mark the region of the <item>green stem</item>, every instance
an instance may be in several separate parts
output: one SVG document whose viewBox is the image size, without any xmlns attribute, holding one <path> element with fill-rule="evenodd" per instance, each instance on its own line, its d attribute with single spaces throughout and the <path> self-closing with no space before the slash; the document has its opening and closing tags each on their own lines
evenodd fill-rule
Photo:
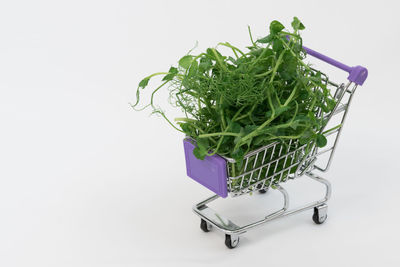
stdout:
<svg viewBox="0 0 400 267">
<path fill-rule="evenodd" d="M 184 118 L 178 117 L 179 118 L 175 118 L 174 121 L 179 122 L 198 122 L 198 120 L 188 118 Z"/>
<path fill-rule="evenodd" d="M 273 70 L 272 69 L 264 73 L 255 75 L 253 76 L 256 77 L 259 78 L 257 77 L 262 77 L 266 76 L 272 72 Z"/>
<path fill-rule="evenodd" d="M 161 114 L 164 119 L 175 129 L 180 132 L 185 133 L 185 132 L 175 126 L 165 115 L 162 111 L 157 111 L 155 112 Z"/>
<path fill-rule="evenodd" d="M 240 136 L 240 134 L 236 133 L 223 132 L 220 132 L 216 133 L 212 133 L 199 135 L 198 137 L 201 138 L 216 136 Z"/>
<path fill-rule="evenodd" d="M 273 70 L 273 73 L 270 79 L 269 83 L 272 83 L 273 79 L 274 80 L 277 70 L 281 63 L 283 58 L 283 56 L 285 53 L 285 51 L 283 51 L 279 56 L 277 61 Z"/>
<path fill-rule="evenodd" d="M 293 56 L 297 59 L 298 59 L 298 62 L 302 65 L 308 70 L 311 70 L 309 66 L 306 64 L 300 59 L 299 58 L 297 54 L 295 53 L 294 52 L 291 47 L 286 44 L 286 43 L 282 38 L 278 37 L 286 48 L 288 49 Z"/>
<path fill-rule="evenodd" d="M 224 132 L 227 132 L 235 120 L 236 118 L 240 113 L 246 106 L 242 106 L 236 113 L 232 119 L 231 123 L 228 126 Z M 221 137 L 218 142 L 217 146 L 212 153 L 208 154 L 208 156 L 211 156 L 217 153 L 219 149 L 220 145 L 221 145 L 224 138 L 224 136 L 221 136 Z"/>
<path fill-rule="evenodd" d="M 238 118 L 232 120 L 234 120 L 239 121 L 244 118 L 250 115 L 251 115 L 255 108 L 256 108 L 257 104 L 254 104 L 250 110 L 250 111 L 243 115 Z"/>
<path fill-rule="evenodd" d="M 152 74 L 146 77 L 145 78 L 145 79 L 149 79 L 155 76 L 160 75 L 166 75 L 171 73 L 167 72 L 158 72 L 153 74 Z"/>
<path fill-rule="evenodd" d="M 323 132 L 324 135 L 329 133 L 343 126 L 341 125 L 343 124 L 340 124 L 330 129 Z"/>
<path fill-rule="evenodd" d="M 241 141 L 236 144 L 235 149 L 235 150 L 238 149 L 241 144 L 245 143 L 245 141 L 255 136 L 265 127 L 275 119 L 275 110 L 272 103 L 270 94 L 270 90 L 267 91 L 268 102 L 271 108 L 272 113 L 270 118 L 262 124 L 256 129 L 247 135 L 242 138 Z"/>
<path fill-rule="evenodd" d="M 160 89 L 166 84 L 170 81 L 166 81 L 163 83 L 153 91 L 151 95 L 151 99 L 150 103 L 153 108 L 155 108 L 153 102 L 155 93 Z"/>
<path fill-rule="evenodd" d="M 221 42 L 217 44 L 220 45 L 221 45 L 231 48 L 234 53 L 237 59 L 238 58 L 239 58 L 236 52 L 237 51 L 243 56 L 245 55 L 240 49 L 234 46 L 227 42 L 223 43 Z"/>
<path fill-rule="evenodd" d="M 219 103 L 220 107 L 220 113 L 222 125 L 224 130 L 226 129 L 226 124 L 223 111 L 222 107 L 221 109 L 223 98 L 221 95 Z"/>
<path fill-rule="evenodd" d="M 252 43 L 255 48 L 256 46 L 256 45 L 254 41 L 253 40 L 251 31 L 250 26 L 248 26 L 248 30 L 251 42 Z"/>
<path fill-rule="evenodd" d="M 258 61 L 262 60 L 263 56 L 267 53 L 268 49 L 267 48 L 263 48 L 263 51 L 262 52 L 257 58 L 251 65 L 250 67 L 253 68 L 254 68 L 254 67 L 258 62 Z"/>
<path fill-rule="evenodd" d="M 166 81 L 163 83 L 154 90 L 151 95 L 151 99 L 150 103 L 145 106 L 141 108 L 137 108 L 135 107 L 139 104 L 140 98 L 139 87 L 136 93 L 136 102 L 135 104 L 131 104 L 131 107 L 136 111 L 141 111 L 145 109 L 150 106 L 151 106 L 155 109 L 153 102 L 154 94 L 160 89 L 167 83 L 170 81 Z M 148 77 L 150 77 L 149 75 Z"/>
<path fill-rule="evenodd" d="M 222 68 L 226 71 L 228 71 L 225 65 L 221 60 L 216 51 L 213 47 L 212 49 L 211 49 L 216 59 L 216 60 L 221 67 Z"/>
<path fill-rule="evenodd" d="M 284 106 L 286 106 L 290 103 L 296 92 L 298 86 L 298 82 L 292 91 L 288 99 L 285 101 Z"/>
</svg>

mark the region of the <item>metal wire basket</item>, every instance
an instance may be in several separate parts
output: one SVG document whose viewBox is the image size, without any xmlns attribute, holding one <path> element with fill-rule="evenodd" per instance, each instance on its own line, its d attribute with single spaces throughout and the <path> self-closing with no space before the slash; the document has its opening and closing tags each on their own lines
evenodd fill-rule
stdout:
<svg viewBox="0 0 400 267">
<path fill-rule="evenodd" d="M 312 171 L 317 170 L 325 173 L 330 165 L 341 133 L 352 98 L 358 85 L 362 85 L 366 79 L 368 72 L 366 68 L 360 66 L 350 67 L 335 60 L 306 47 L 303 47 L 308 54 L 339 68 L 349 73 L 348 82 L 339 84 L 331 81 L 325 75 L 324 80 L 337 102 L 332 112 L 326 114 L 321 110 L 317 110 L 317 116 L 324 119 L 326 123 L 324 128 L 320 132 L 330 139 L 329 145 L 322 149 L 317 147 L 313 141 L 302 145 L 299 140 L 277 141 L 255 150 L 245 155 L 242 167 L 238 168 L 237 163 L 234 159 L 217 155 L 210 156 L 201 161 L 193 156 L 193 150 L 195 146 L 194 140 L 189 137 L 184 140 L 186 164 L 188 176 L 217 194 L 197 204 L 193 208 L 194 212 L 201 218 L 201 229 L 207 233 L 213 226 L 225 233 L 225 243 L 227 247 L 232 248 L 236 247 L 239 241 L 239 235 L 254 227 L 274 219 L 309 209 L 314 208 L 313 221 L 319 225 L 327 219 L 327 204 L 331 191 L 330 183 Z M 283 194 L 284 204 L 282 208 L 268 215 L 263 219 L 243 226 L 239 226 L 207 206 L 211 202 L 220 197 L 227 197 L 228 193 L 232 198 L 257 191 L 264 194 L 271 187 L 277 189 Z M 316 181 L 323 183 L 326 187 L 325 197 L 320 200 L 289 210 L 289 195 L 280 184 L 298 177 L 309 177 Z M 324 131 L 335 118 L 337 125 L 330 126 L 332 130 Z M 319 160 L 324 156 L 325 160 Z"/>
</svg>

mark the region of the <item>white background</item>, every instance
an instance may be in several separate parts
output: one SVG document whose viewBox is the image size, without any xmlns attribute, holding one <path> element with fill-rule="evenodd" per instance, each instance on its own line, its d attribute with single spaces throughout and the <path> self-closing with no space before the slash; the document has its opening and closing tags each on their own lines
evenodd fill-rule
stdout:
<svg viewBox="0 0 400 267">
<path fill-rule="evenodd" d="M 0 8 L 0 266 L 242 266 L 399 266 L 399 149 L 399 72 L 400 22 L 397 1 L 98 1 L 1 1 Z M 247 25 L 251 26 L 255 37 L 265 36 L 270 20 L 277 19 L 289 26 L 293 16 L 298 16 L 306 26 L 303 36 L 306 45 L 350 65 L 363 65 L 369 69 L 369 76 L 365 84 L 357 90 L 332 168 L 325 176 L 333 183 L 333 195 L 329 205 L 329 218 L 324 225 L 314 225 L 310 211 L 276 221 L 243 235 L 238 248 L 229 251 L 223 243 L 223 235 L 215 231 L 206 234 L 199 230 L 199 218 L 192 213 L 190 206 L 210 195 L 209 191 L 186 177 L 181 134 L 173 130 L 158 116 L 149 116 L 149 111 L 133 112 L 128 103 L 133 101 L 137 83 L 147 74 L 166 70 L 199 41 L 197 52 L 225 40 L 244 48 L 248 43 Z M 279 195 L 273 192 L 268 195 L 223 200 L 218 207 L 239 222 L 258 218 L 280 205 Z M 301 179 L 296 183 L 288 184 L 289 191 L 296 197 L 293 204 L 320 196 L 320 191 Z M 332 69 L 343 81 L 346 75 Z M 174 111 L 166 109 L 172 117 Z"/>
</svg>

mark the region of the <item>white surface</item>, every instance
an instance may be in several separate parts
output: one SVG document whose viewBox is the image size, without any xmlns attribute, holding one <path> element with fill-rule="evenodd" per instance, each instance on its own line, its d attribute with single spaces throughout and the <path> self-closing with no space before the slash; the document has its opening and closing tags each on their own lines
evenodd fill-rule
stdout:
<svg viewBox="0 0 400 267">
<path fill-rule="evenodd" d="M 399 55 L 400 39 L 397 1 L 304 1 L 137 1 L 1 1 L 0 9 L 0 266 L 214 266 L 345 266 L 399 266 L 398 242 L 399 238 L 399 129 Z M 326 176 L 333 182 L 333 195 L 329 205 L 329 220 L 322 226 L 313 225 L 311 211 L 277 221 L 244 235 L 237 250 L 225 249 L 222 233 L 214 232 L 206 234 L 200 231 L 198 218 L 191 211 L 191 206 L 209 195 L 208 191 L 186 177 L 180 134 L 171 129 L 160 117 L 148 117 L 148 112 L 133 112 L 127 103 L 134 100 L 134 91 L 141 78 L 150 73 L 166 70 L 199 41 L 198 51 L 224 40 L 242 47 L 248 44 L 247 25 L 251 25 L 255 37 L 262 37 L 270 20 L 277 19 L 288 25 L 295 14 L 308 27 L 303 35 L 306 45 L 352 65 L 368 66 L 370 75 L 365 85 L 358 89 L 332 168 Z M 280 203 L 275 194 L 226 201 L 221 208 L 240 221 L 262 213 L 262 205 L 272 208 Z M 313 196 L 298 187 L 287 185 L 300 201 Z"/>
</svg>

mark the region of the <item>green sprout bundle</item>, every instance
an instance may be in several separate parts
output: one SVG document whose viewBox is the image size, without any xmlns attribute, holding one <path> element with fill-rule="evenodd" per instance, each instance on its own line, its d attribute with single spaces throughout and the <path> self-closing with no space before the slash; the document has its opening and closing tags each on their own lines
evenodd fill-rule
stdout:
<svg viewBox="0 0 400 267">
<path fill-rule="evenodd" d="M 196 140 L 197 146 L 192 153 L 199 159 L 216 154 L 234 159 L 237 163 L 235 169 L 230 171 L 238 175 L 243 171 L 243 158 L 249 152 L 277 141 L 287 144 L 289 140 L 297 140 L 301 144 L 314 144 L 321 148 L 328 142 L 321 131 L 326 123 L 320 112 L 327 114 L 333 110 L 336 103 L 327 86 L 326 77 L 321 72 L 313 70 L 309 65 L 303 62 L 306 56 L 299 33 L 306 27 L 295 17 L 291 25 L 294 30 L 288 31 L 279 21 L 271 21 L 269 28 L 269 34 L 263 38 L 254 41 L 249 27 L 250 43 L 246 49 L 239 49 L 226 41 L 197 55 L 190 52 L 179 60 L 178 66 L 170 68 L 168 72 L 159 72 L 146 77 L 139 83 L 136 102 L 131 106 L 138 110 L 151 107 L 153 113 L 159 114 L 176 129 Z M 171 103 L 182 110 L 182 117 L 171 121 L 162 110 L 154 104 L 154 95 L 163 88 L 169 90 Z M 138 108 L 140 92 L 148 85 L 150 79 L 162 74 L 162 80 L 152 93 L 150 103 L 143 108 Z M 229 55 L 224 55 L 220 52 L 221 48 L 229 49 Z"/>
</svg>

